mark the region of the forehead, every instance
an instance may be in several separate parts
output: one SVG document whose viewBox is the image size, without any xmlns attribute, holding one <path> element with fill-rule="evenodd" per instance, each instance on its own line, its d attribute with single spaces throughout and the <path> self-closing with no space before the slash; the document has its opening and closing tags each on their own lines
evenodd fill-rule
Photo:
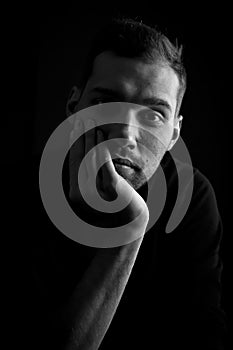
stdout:
<svg viewBox="0 0 233 350">
<path fill-rule="evenodd" d="M 173 69 L 167 65 L 163 64 L 158 60 L 153 63 L 146 63 L 139 59 L 120 57 L 110 52 L 103 52 L 95 58 L 92 73 L 88 81 L 87 86 L 88 92 L 89 92 L 96 87 L 103 87 L 113 89 L 122 93 L 128 101 L 135 103 L 140 103 L 143 99 L 155 97 L 165 99 L 169 102 L 173 109 L 175 110 L 177 94 L 179 87 L 179 81 L 177 76 Z"/>
</svg>

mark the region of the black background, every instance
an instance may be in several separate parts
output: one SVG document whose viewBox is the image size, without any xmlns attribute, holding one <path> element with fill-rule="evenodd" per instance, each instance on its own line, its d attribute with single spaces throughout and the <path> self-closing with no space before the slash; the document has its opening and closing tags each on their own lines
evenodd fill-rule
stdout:
<svg viewBox="0 0 233 350">
<path fill-rule="evenodd" d="M 3 84 L 4 97 L 2 102 L 4 106 L 2 135 L 3 147 L 4 184 L 2 193 L 6 195 L 5 206 L 8 210 L 6 229 L 6 236 L 14 237 L 10 243 L 10 261 L 13 271 L 18 261 L 20 246 L 13 248 L 16 236 L 21 236 L 30 219 L 27 215 L 28 201 L 33 208 L 33 200 L 30 196 L 30 169 L 28 165 L 33 157 L 40 154 L 49 136 L 57 125 L 65 118 L 65 105 L 70 89 L 75 82 L 73 71 L 85 62 L 85 53 L 93 29 L 102 23 L 102 18 L 108 14 L 120 11 L 153 24 L 160 24 L 173 39 L 177 37 L 184 46 L 185 63 L 188 75 L 188 87 L 181 111 L 184 118 L 181 134 L 189 150 L 193 163 L 211 182 L 215 191 L 225 230 L 221 248 L 221 254 L 224 265 L 223 276 L 223 305 L 230 318 L 230 275 L 232 275 L 230 255 L 232 238 L 230 187 L 231 146 L 232 104 L 230 76 L 231 66 L 231 44 L 229 34 L 230 22 L 227 9 L 223 7 L 205 7 L 189 3 L 175 7 L 153 5 L 116 8 L 97 5 L 84 8 L 78 4 L 73 8 L 65 8 L 47 9 L 49 7 L 13 5 L 2 12 L 3 22 L 3 75 L 6 79 Z M 14 281 L 14 274 L 9 278 L 7 269 L 7 278 Z"/>
</svg>

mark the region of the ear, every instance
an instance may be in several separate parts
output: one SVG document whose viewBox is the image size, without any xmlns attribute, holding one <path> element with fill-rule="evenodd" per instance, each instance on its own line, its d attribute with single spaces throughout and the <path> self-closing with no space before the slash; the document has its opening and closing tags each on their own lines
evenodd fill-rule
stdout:
<svg viewBox="0 0 233 350">
<path fill-rule="evenodd" d="M 81 96 L 81 89 L 80 89 L 75 86 L 73 86 L 71 90 L 67 101 L 66 108 L 66 113 L 67 117 L 68 117 L 75 113 L 77 108 L 77 106 Z"/>
<path fill-rule="evenodd" d="M 168 151 L 171 150 L 177 141 L 180 135 L 180 132 L 182 124 L 183 116 L 179 115 L 178 118 L 177 116 L 174 122 L 174 127 L 173 134 L 172 138 L 168 147 Z"/>
</svg>

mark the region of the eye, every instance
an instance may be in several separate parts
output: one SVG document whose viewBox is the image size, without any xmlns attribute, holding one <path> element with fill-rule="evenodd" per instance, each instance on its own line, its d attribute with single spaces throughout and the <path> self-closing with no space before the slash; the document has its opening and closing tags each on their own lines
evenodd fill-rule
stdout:
<svg viewBox="0 0 233 350">
<path fill-rule="evenodd" d="M 141 116 L 143 120 L 144 121 L 151 124 L 155 124 L 162 123 L 164 122 L 164 118 L 161 112 L 156 110 L 148 109 L 147 110 L 141 111 Z"/>
<path fill-rule="evenodd" d="M 109 102 L 111 102 L 111 99 L 109 98 L 105 98 L 101 97 L 103 98 L 97 98 L 92 100 L 91 103 L 93 105 L 97 105 Z"/>
<path fill-rule="evenodd" d="M 159 120 L 160 120 L 160 118 L 156 112 L 154 111 L 150 111 L 146 113 L 146 117 L 147 119 L 152 121 Z"/>
</svg>

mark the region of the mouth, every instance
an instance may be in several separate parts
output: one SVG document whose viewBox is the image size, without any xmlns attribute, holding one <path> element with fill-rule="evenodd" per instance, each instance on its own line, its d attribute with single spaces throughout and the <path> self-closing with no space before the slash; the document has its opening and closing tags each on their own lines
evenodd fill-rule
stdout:
<svg viewBox="0 0 233 350">
<path fill-rule="evenodd" d="M 139 167 L 133 162 L 127 159 L 123 158 L 117 158 L 113 159 L 113 165 L 118 165 L 119 167 L 119 164 L 122 168 L 129 169 L 139 170 Z"/>
</svg>

